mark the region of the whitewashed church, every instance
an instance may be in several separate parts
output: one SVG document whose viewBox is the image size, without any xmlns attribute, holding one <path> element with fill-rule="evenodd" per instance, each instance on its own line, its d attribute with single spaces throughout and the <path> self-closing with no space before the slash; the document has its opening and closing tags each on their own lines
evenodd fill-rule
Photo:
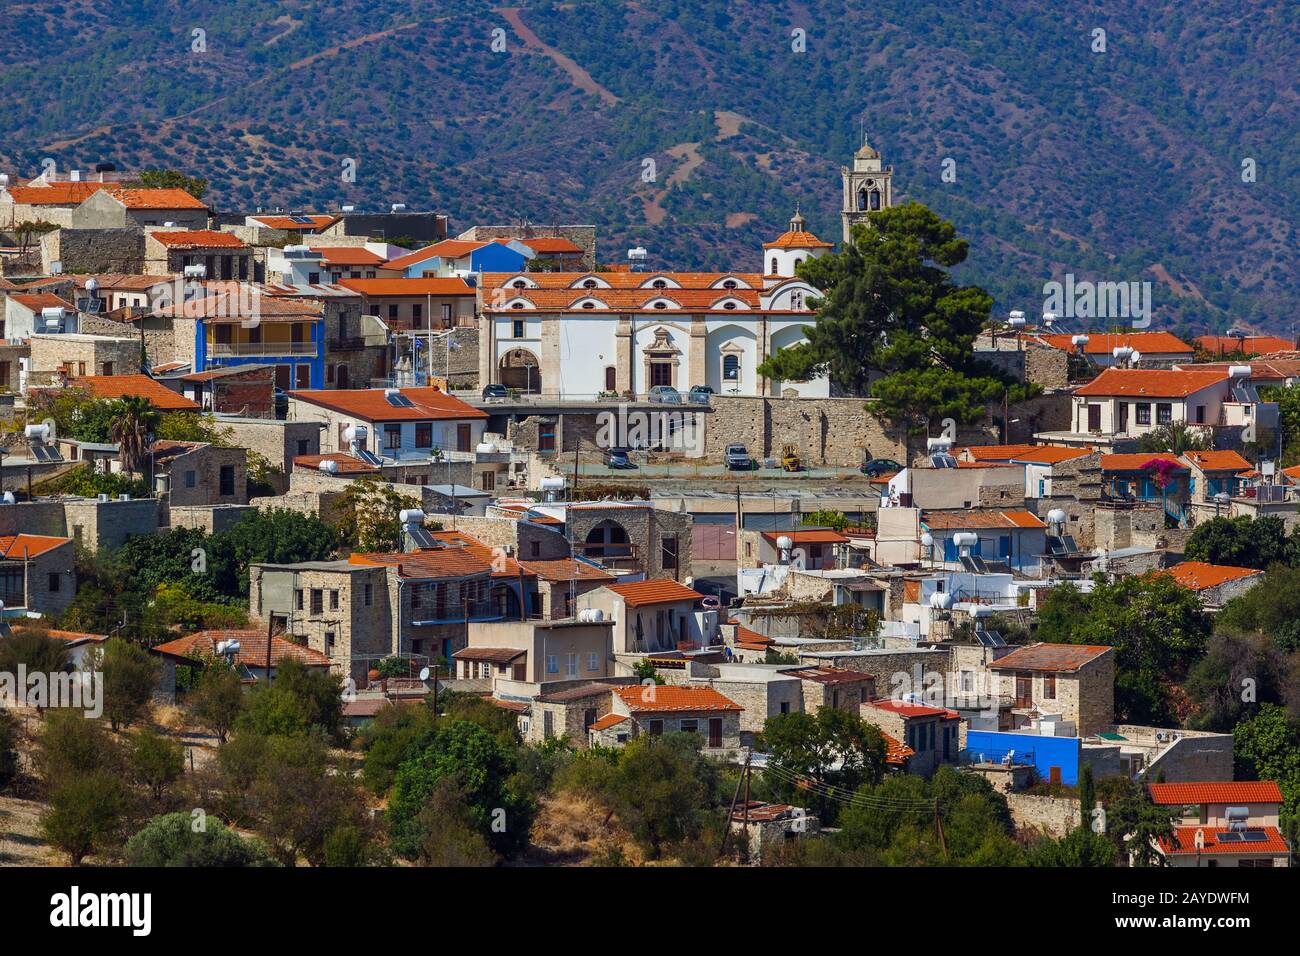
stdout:
<svg viewBox="0 0 1300 956">
<path fill-rule="evenodd" d="M 801 382 L 773 380 L 759 376 L 758 367 L 770 354 L 803 341 L 812 313 L 808 303 L 818 291 L 795 275 L 798 263 L 824 254 L 834 247 L 807 230 L 805 218 L 796 210 L 783 234 L 762 246 L 759 272 L 555 272 L 483 273 L 480 283 L 480 384 L 498 383 L 547 398 L 582 400 L 613 394 L 644 399 L 655 386 L 672 386 L 683 394 L 696 385 L 707 385 L 718 395 L 824 397 L 830 393 L 826 377 Z M 892 205 L 892 168 L 882 167 L 878 153 L 865 144 L 854 157 L 854 168 L 844 167 L 843 229 L 846 240 L 853 223 L 865 219 L 866 212 Z"/>
</svg>

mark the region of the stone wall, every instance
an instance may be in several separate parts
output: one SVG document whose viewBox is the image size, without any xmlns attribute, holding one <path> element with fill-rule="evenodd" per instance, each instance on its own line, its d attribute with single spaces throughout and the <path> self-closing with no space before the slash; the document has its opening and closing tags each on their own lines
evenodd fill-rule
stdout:
<svg viewBox="0 0 1300 956">
<path fill-rule="evenodd" d="M 35 374 L 53 372 L 67 367 L 73 375 L 136 374 L 140 373 L 140 343 L 137 338 L 121 337 L 122 328 L 118 326 L 119 337 L 79 334 L 42 334 L 30 336 L 31 352 L 30 371 Z"/>
<path fill-rule="evenodd" d="M 462 516 L 456 519 L 456 529 L 462 531 L 489 546 L 511 549 L 512 556 L 520 560 L 555 560 L 568 557 L 570 551 L 567 538 L 559 531 L 509 518 Z"/>
<path fill-rule="evenodd" d="M 43 270 L 49 274 L 51 262 L 60 261 L 64 274 L 104 273 L 142 274 L 145 259 L 144 232 L 136 227 L 122 228 L 93 228 L 61 229 L 45 234 L 41 239 L 41 253 Z"/>
<path fill-rule="evenodd" d="M 224 504 L 193 506 L 171 505 L 168 510 L 169 524 L 170 528 L 198 528 L 212 534 L 225 530 L 239 522 L 245 515 L 257 510 L 250 505 Z"/>
<path fill-rule="evenodd" d="M 282 469 L 285 476 L 285 488 L 292 468 L 292 458 L 300 454 L 313 455 L 321 453 L 321 423 L 313 421 L 278 421 L 269 420 L 224 420 L 220 423 L 222 428 L 231 430 L 236 444 L 263 456 L 273 465 Z"/>
<path fill-rule="evenodd" d="M 1080 825 L 1080 802 L 1077 798 L 1044 796 L 1019 793 L 1007 793 L 1006 798 L 1013 824 L 1018 832 L 1042 832 L 1057 838 L 1063 837 Z"/>
</svg>

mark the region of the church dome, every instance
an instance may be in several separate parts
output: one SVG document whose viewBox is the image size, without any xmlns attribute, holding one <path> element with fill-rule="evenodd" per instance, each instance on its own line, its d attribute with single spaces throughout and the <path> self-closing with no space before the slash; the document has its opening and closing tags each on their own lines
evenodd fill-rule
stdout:
<svg viewBox="0 0 1300 956">
<path fill-rule="evenodd" d="M 855 158 L 864 159 L 880 159 L 882 155 L 868 144 L 864 143 L 862 147 L 855 153 Z"/>
<path fill-rule="evenodd" d="M 806 229 L 806 219 L 802 216 L 797 204 L 795 212 L 789 222 L 789 228 L 775 240 L 764 244 L 763 249 L 800 249 L 831 248 L 832 244 L 820 240 L 815 235 Z"/>
</svg>

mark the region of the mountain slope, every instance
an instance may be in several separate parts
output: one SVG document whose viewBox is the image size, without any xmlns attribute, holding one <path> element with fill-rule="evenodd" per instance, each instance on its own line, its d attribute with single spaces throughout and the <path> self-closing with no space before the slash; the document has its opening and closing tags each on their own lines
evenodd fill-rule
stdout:
<svg viewBox="0 0 1300 956">
<path fill-rule="evenodd" d="M 84 1 L 9 5 L 0 24 L 0 168 L 30 176 L 47 156 L 65 169 L 111 159 L 123 167 L 174 166 L 212 179 L 210 199 L 223 208 L 403 203 L 448 212 L 456 228 L 483 221 L 594 222 L 606 261 L 643 244 L 661 266 L 758 268 L 758 245 L 779 232 L 797 200 L 819 235 L 838 241 L 839 171 L 864 135 L 894 166 L 897 193 L 930 204 L 973 240 L 963 278 L 987 286 L 1005 307 L 1039 311 L 1044 281 L 1064 277 L 1153 282 L 1157 327 L 1219 331 L 1233 320 L 1288 335 L 1300 300 L 1294 226 L 1300 212 L 1300 114 L 1296 78 L 1300 28 L 1294 8 L 1264 3 L 1073 3 L 1035 14 L 1014 0 L 959 4 L 914 0 L 831 0 L 777 5 L 750 0 L 531 3 L 499 9 L 437 0 L 371 4 L 348 0 L 203 0 L 193 3 Z M 358 162 L 355 184 L 339 176 L 346 158 Z M 1242 161 L 1254 160 L 1258 181 L 1242 182 Z M 806 53 L 791 49 L 794 29 L 806 31 Z M 1096 28 L 1106 30 L 1106 52 L 1092 51 Z M 205 50 L 195 51 L 194 29 L 204 30 Z"/>
</svg>

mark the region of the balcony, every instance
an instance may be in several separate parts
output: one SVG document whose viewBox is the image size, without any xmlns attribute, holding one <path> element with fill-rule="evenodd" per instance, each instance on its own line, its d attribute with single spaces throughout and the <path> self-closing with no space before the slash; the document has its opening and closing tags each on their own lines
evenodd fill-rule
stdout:
<svg viewBox="0 0 1300 956">
<path fill-rule="evenodd" d="M 234 357 L 259 357 L 314 356 L 318 355 L 318 345 L 312 342 L 270 342 L 248 343 L 208 343 L 209 358 Z"/>
</svg>

